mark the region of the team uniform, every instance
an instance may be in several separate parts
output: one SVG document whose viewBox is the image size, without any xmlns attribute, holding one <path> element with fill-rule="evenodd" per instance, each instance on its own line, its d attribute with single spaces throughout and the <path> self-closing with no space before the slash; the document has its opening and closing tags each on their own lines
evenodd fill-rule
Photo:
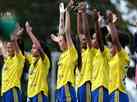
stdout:
<svg viewBox="0 0 137 102">
<path fill-rule="evenodd" d="M 92 102 L 109 102 L 108 84 L 109 80 L 109 66 L 108 62 L 110 58 L 110 52 L 108 48 L 104 48 L 104 51 L 102 52 L 101 53 L 100 49 L 95 49 L 94 48 L 95 52 L 92 65 L 93 65 L 92 82 Z"/>
<path fill-rule="evenodd" d="M 25 58 L 21 52 L 20 52 L 12 57 L 8 56 L 4 61 L 4 63 L 2 71 L 2 97 L 3 102 L 22 102 L 21 84 L 21 82 L 20 82 L 23 70 L 25 59 Z"/>
<path fill-rule="evenodd" d="M 126 94 L 125 87 L 123 81 L 125 77 L 126 73 L 126 69 L 125 66 L 128 65 L 129 61 L 128 55 L 122 48 L 120 51 L 116 53 L 116 55 L 112 57 L 109 63 L 110 67 L 110 75 L 109 88 L 110 98 L 110 102 L 129 102 L 128 95 Z"/>
<path fill-rule="evenodd" d="M 77 102 L 75 88 L 74 89 L 75 83 L 75 78 L 74 71 L 77 63 L 77 59 L 78 57 L 77 52 L 74 46 L 71 47 L 66 50 L 67 51 L 62 52 L 62 54 L 60 56 L 58 64 L 58 70 L 57 81 L 57 85 L 56 98 L 57 102 Z"/>
<path fill-rule="evenodd" d="M 30 102 L 48 102 L 48 79 L 47 81 L 48 77 L 48 74 L 50 66 L 50 62 L 46 54 L 44 55 L 44 59 L 40 58 L 42 57 L 35 58 L 37 57 L 33 57 L 31 54 L 27 56 L 27 58 L 30 64 L 29 70 L 28 83 L 28 87 L 27 94 L 28 98 L 27 101 Z"/>
<path fill-rule="evenodd" d="M 77 95 L 78 99 L 78 102 L 91 102 L 91 86 L 92 82 L 91 80 L 92 76 L 91 78 L 92 72 L 92 61 L 93 55 L 92 57 L 93 53 L 93 50 L 89 48 L 85 49 L 82 49 L 82 66 L 80 72 L 78 69 L 76 73 L 77 73 L 76 76 L 76 85 L 78 89 Z"/>
</svg>

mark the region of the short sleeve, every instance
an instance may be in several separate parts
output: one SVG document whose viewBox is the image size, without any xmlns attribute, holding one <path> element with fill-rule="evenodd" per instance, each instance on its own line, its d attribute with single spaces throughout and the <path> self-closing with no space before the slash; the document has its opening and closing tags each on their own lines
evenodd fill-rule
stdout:
<svg viewBox="0 0 137 102">
<path fill-rule="evenodd" d="M 68 53 L 70 58 L 73 59 L 77 60 L 78 57 L 76 47 L 75 49 L 74 44 L 72 47 L 68 49 Z"/>
<path fill-rule="evenodd" d="M 121 49 L 121 50 L 118 54 L 119 58 L 120 56 L 121 61 L 123 61 L 125 65 L 128 65 L 129 63 L 129 57 L 127 52 L 123 49 Z"/>
<path fill-rule="evenodd" d="M 23 60 L 25 60 L 25 58 L 21 51 L 19 51 L 19 52 L 16 56 L 18 59 L 22 61 Z"/>
<path fill-rule="evenodd" d="M 44 55 L 44 60 L 43 60 L 46 65 L 46 66 L 49 70 L 50 66 L 50 61 L 47 55 L 45 53 Z"/>
</svg>

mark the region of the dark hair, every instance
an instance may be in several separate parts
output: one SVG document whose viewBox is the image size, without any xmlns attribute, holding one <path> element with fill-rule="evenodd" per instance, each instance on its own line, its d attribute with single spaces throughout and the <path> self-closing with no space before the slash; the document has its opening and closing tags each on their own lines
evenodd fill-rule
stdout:
<svg viewBox="0 0 137 102">
<path fill-rule="evenodd" d="M 78 61 L 77 65 L 79 69 L 81 69 L 82 63 L 81 51 L 80 42 L 79 36 L 75 34 L 70 35 L 72 36 L 72 39 L 78 54 Z"/>
</svg>

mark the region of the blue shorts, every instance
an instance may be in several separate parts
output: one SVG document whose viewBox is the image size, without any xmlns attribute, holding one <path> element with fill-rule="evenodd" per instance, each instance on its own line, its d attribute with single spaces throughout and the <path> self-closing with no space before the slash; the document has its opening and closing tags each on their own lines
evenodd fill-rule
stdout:
<svg viewBox="0 0 137 102">
<path fill-rule="evenodd" d="M 65 87 L 64 86 L 62 87 L 58 90 L 56 92 L 56 102 L 67 102 L 66 99 L 67 101 L 67 97 L 65 96 L 67 96 L 65 91 Z M 71 86 L 69 86 L 69 92 L 71 100 L 71 102 L 77 102 L 76 94 L 75 89 Z"/>
<path fill-rule="evenodd" d="M 100 92 L 100 88 L 97 89 L 92 92 L 92 102 L 99 102 L 100 99 L 102 101 L 100 102 L 109 102 L 109 94 L 107 89 L 103 87 L 101 88 L 103 88 L 101 94 Z M 100 98 L 100 97 L 101 97 L 102 98 Z"/>
<path fill-rule="evenodd" d="M 27 102 L 48 102 L 48 96 L 46 96 L 42 94 L 39 94 L 35 96 L 30 98 L 30 97 L 27 98 Z"/>
<path fill-rule="evenodd" d="M 3 94 L 2 98 L 2 102 L 24 102 L 22 100 L 22 96 L 21 91 L 17 88 L 13 88 L 9 90 Z"/>
<path fill-rule="evenodd" d="M 91 102 L 91 94 L 90 94 L 91 91 L 90 92 L 91 88 L 89 88 L 89 93 L 87 92 L 87 86 L 86 86 L 86 83 L 80 87 L 78 88 L 77 97 L 78 97 L 78 102 L 87 102 L 90 101 Z M 88 96 L 88 99 L 87 99 L 87 96 Z M 89 84 L 90 85 L 90 84 Z M 89 95 L 89 96 L 88 95 Z"/>
<path fill-rule="evenodd" d="M 114 91 L 114 92 L 110 94 L 110 102 L 129 102 L 129 100 L 128 95 L 117 90 L 118 91 Z M 117 92 L 118 92 L 118 93 L 117 94 Z M 118 95 L 118 96 L 117 97 L 117 95 Z"/>
</svg>

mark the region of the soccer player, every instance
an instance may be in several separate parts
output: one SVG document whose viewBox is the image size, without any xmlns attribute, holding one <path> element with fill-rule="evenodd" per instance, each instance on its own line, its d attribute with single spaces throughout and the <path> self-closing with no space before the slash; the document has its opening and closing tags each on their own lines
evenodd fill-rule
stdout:
<svg viewBox="0 0 137 102">
<path fill-rule="evenodd" d="M 71 25 L 69 12 L 66 9 L 66 13 L 63 6 L 63 9 L 59 11 L 63 11 L 64 12 L 60 12 L 60 16 L 62 17 L 62 22 L 60 23 L 64 23 L 64 14 L 65 12 L 66 14 L 65 18 L 66 16 L 65 31 L 65 35 L 60 35 L 56 36 L 52 34 L 51 36 L 52 40 L 58 43 L 62 52 L 59 58 L 58 67 L 57 84 L 57 95 L 56 93 L 57 102 L 77 102 L 76 94 L 74 86 L 75 86 L 75 77 L 74 73 L 77 62 L 78 54 L 77 56 L 77 51 L 73 43 L 71 36 Z"/>
<path fill-rule="evenodd" d="M 46 54 L 42 48 L 42 47 L 37 39 L 32 32 L 32 27 L 28 24 L 30 23 L 26 22 L 26 30 L 28 35 L 32 41 L 33 45 L 32 46 L 31 54 L 28 55 L 27 58 L 30 64 L 29 70 L 28 81 L 28 87 L 27 94 L 28 98 L 27 101 L 30 102 L 48 102 L 48 74 L 50 66 L 50 62 L 49 59 Z"/>
<path fill-rule="evenodd" d="M 14 33 L 13 40 L 9 41 L 8 43 L 7 41 L 7 46 L 6 46 L 8 54 L 7 57 L 4 58 L 4 64 L 2 70 L 2 93 L 1 91 L 2 95 L 2 102 L 22 102 L 21 84 L 21 78 L 23 70 L 25 59 L 25 58 L 21 52 L 18 45 L 16 36 L 17 36 L 16 34 L 20 32 L 21 34 L 23 30 L 21 29 L 16 30 L 18 29 L 16 29 Z"/>
<path fill-rule="evenodd" d="M 79 10 L 78 9 L 77 18 L 77 28 L 79 35 L 81 47 L 82 52 L 81 56 L 82 60 L 82 65 L 78 72 L 77 73 L 77 79 L 76 81 L 78 89 L 77 95 L 78 99 L 78 102 L 91 102 L 91 87 L 92 81 L 91 83 L 92 69 L 92 56 L 93 58 L 92 53 L 93 55 L 92 50 L 93 52 L 92 47 L 92 43 L 89 31 L 87 15 L 85 11 L 86 11 L 86 4 L 85 6 L 84 2 L 81 2 L 80 6 L 81 6 Z"/>
<path fill-rule="evenodd" d="M 126 66 L 128 65 L 129 61 L 128 55 L 121 46 L 119 39 L 119 37 L 117 29 L 114 22 L 113 23 L 114 19 L 112 18 L 114 18 L 113 14 L 110 10 L 107 14 L 109 23 L 108 24 L 108 29 L 111 35 L 112 43 L 112 48 L 111 53 L 112 57 L 109 63 L 110 67 L 110 75 L 109 88 L 110 98 L 110 102 L 129 102 L 128 95 L 126 94 L 125 87 L 123 81 L 125 77 L 126 73 Z"/>
<path fill-rule="evenodd" d="M 94 50 L 95 52 L 92 65 L 93 65 L 92 76 L 92 102 L 109 102 L 108 83 L 109 81 L 109 65 L 108 63 L 110 55 L 109 53 L 109 49 L 104 47 L 103 40 L 102 42 L 102 37 L 100 29 L 99 20 L 99 14 L 95 9 L 94 11 L 96 32 L 96 37 L 94 43 L 94 48 L 95 46 Z"/>
</svg>

